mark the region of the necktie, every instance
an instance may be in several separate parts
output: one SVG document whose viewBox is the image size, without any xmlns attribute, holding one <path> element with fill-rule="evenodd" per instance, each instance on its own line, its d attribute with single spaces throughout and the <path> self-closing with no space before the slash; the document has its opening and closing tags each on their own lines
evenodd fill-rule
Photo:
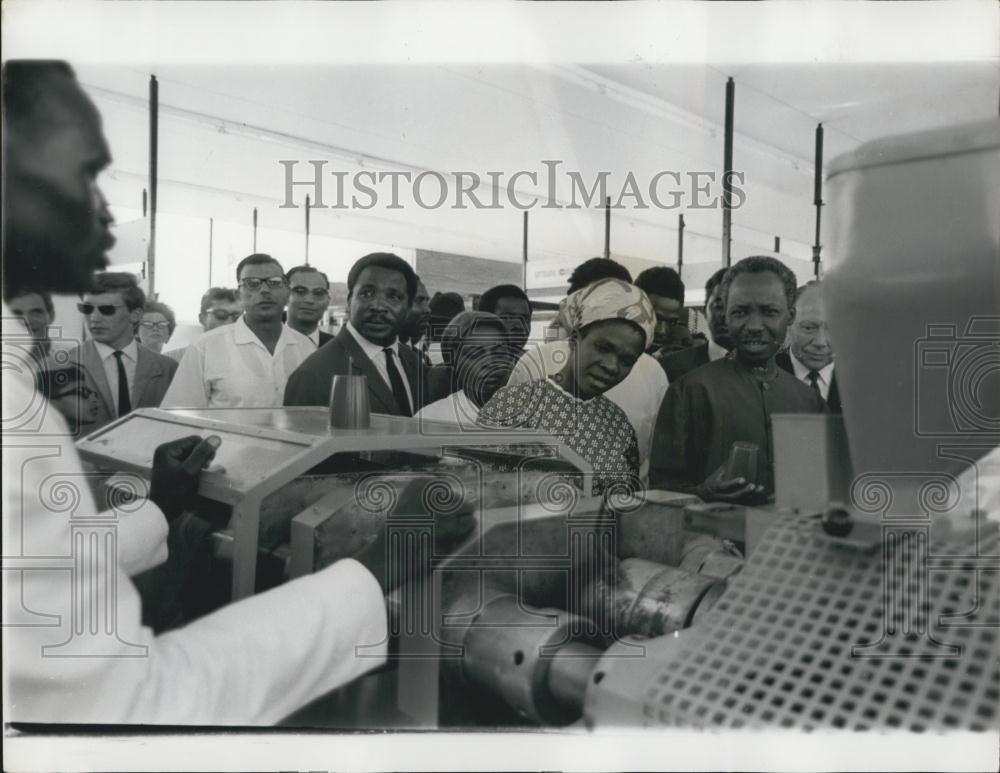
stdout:
<svg viewBox="0 0 1000 773">
<path fill-rule="evenodd" d="M 129 390 L 129 386 L 126 373 L 122 359 L 124 352 L 117 350 L 113 353 L 117 361 L 118 381 L 118 416 L 121 417 L 131 412 L 131 408 Z"/>
<path fill-rule="evenodd" d="M 383 349 L 386 357 L 387 367 L 391 388 L 396 402 L 405 416 L 412 416 L 412 409 L 403 380 L 402 376 L 396 363 L 395 354 L 391 347 L 387 347 Z"/>
<path fill-rule="evenodd" d="M 819 379 L 819 372 L 815 370 L 810 370 L 807 375 L 808 380 L 811 387 L 822 399 L 822 393 L 820 389 L 818 381 Z"/>
</svg>

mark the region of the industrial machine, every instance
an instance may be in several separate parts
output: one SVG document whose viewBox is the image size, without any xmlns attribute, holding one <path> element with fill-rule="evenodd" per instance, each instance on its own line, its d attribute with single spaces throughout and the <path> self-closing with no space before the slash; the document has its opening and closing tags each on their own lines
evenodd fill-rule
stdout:
<svg viewBox="0 0 1000 773">
<path fill-rule="evenodd" d="M 281 577 L 295 577 L 354 553 L 378 529 L 387 528 L 396 556 L 427 563 L 424 579 L 404 585 L 388 599 L 391 637 L 389 663 L 287 719 L 292 726 L 392 728 L 675 726 L 702 728 L 993 729 L 1000 704 L 1000 544 L 996 521 L 975 504 L 977 462 L 1000 445 L 1000 360 L 996 272 L 1000 243 L 1000 122 L 874 144 L 832 164 L 830 191 L 834 236 L 825 284 L 845 414 L 772 416 L 776 499 L 764 507 L 715 504 L 668 491 L 612 491 L 602 498 L 588 497 L 590 468 L 557 440 L 528 433 L 459 433 L 457 428 L 375 416 L 370 431 L 329 431 L 324 411 L 305 409 L 197 412 L 139 411 L 81 442 L 81 454 L 99 470 L 145 472 L 157 443 L 193 432 L 224 436 L 217 468 L 204 475 L 202 498 L 225 508 L 218 555 L 232 554 L 234 599 L 255 591 L 261 561 L 279 562 Z M 415 476 L 424 481 L 428 513 L 474 498 L 480 527 L 450 556 L 433 555 L 433 518 L 396 512 L 393 505 Z M 921 214 L 917 218 L 899 191 L 919 191 Z M 913 282 L 899 282 L 914 265 Z"/>
</svg>

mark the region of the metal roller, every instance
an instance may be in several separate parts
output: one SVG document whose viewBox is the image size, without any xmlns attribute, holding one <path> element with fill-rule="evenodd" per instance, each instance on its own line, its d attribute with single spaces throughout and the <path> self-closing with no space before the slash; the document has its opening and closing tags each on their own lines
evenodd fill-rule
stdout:
<svg viewBox="0 0 1000 773">
<path fill-rule="evenodd" d="M 640 559 L 627 559 L 620 562 L 618 574 L 613 583 L 600 578 L 590 585 L 584 601 L 583 613 L 594 620 L 612 620 L 615 639 L 627 636 L 651 638 L 671 633 L 689 626 L 702 605 L 709 606 L 718 599 L 725 587 L 725 581 L 713 576 L 698 574 Z"/>
<path fill-rule="evenodd" d="M 720 578 L 727 578 L 739 572 L 743 567 L 745 561 L 742 556 L 727 547 L 725 542 L 716 537 L 704 534 L 694 534 L 688 533 L 689 538 L 683 544 L 681 560 L 679 566 L 682 570 Z"/>
<path fill-rule="evenodd" d="M 522 605 L 515 595 L 503 595 L 492 600 L 469 628 L 463 642 L 465 649 L 463 671 L 466 678 L 480 688 L 501 697 L 506 704 L 523 716 L 539 724 L 566 725 L 582 715 L 583 698 L 590 674 L 602 651 L 575 640 L 577 633 L 590 627 L 589 621 L 561 610 L 548 608 L 538 609 Z"/>
</svg>

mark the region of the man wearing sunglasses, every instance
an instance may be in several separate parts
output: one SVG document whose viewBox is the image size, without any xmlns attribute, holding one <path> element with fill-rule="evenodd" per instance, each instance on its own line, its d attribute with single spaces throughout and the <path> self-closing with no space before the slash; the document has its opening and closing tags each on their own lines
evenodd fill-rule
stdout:
<svg viewBox="0 0 1000 773">
<path fill-rule="evenodd" d="M 312 266 L 302 265 L 290 269 L 286 275 L 290 292 L 287 316 L 287 325 L 310 339 L 317 348 L 334 339 L 332 335 L 319 329 L 319 325 L 322 320 L 331 301 L 329 280 L 325 274 Z"/>
<path fill-rule="evenodd" d="M 85 294 L 77 309 L 84 315 L 91 339 L 69 351 L 70 361 L 79 365 L 85 373 L 86 386 L 98 394 L 99 414 L 91 429 L 97 429 L 137 408 L 160 406 L 177 368 L 177 361 L 156 353 L 136 342 L 134 328 L 142 318 L 146 299 L 134 276 L 126 273 L 108 272 L 95 275 L 93 291 Z"/>
<path fill-rule="evenodd" d="M 202 296 L 198 318 L 204 333 L 221 326 L 234 323 L 239 319 L 243 312 L 237 291 L 229 288 L 221 287 L 212 287 Z M 175 360 L 179 363 L 189 347 L 185 346 L 164 352 L 165 355 Z"/>
<path fill-rule="evenodd" d="M 282 317 L 290 292 L 283 268 L 274 257 L 260 252 L 246 257 L 237 265 L 237 281 L 244 314 L 232 324 L 226 324 L 208 331 L 188 347 L 161 406 L 173 408 L 248 408 L 281 407 L 287 378 L 317 348 L 311 340 L 282 322 Z"/>
</svg>

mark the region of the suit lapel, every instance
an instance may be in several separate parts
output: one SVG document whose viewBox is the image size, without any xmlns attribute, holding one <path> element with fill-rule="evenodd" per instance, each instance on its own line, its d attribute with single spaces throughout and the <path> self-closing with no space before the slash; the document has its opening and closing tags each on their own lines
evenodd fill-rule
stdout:
<svg viewBox="0 0 1000 773">
<path fill-rule="evenodd" d="M 115 403 L 105 371 L 103 362 L 100 357 L 93 341 L 86 341 L 80 349 L 80 363 L 89 375 L 104 404 L 105 411 L 109 417 L 115 417 L 117 413 L 115 407 Z"/>
<path fill-rule="evenodd" d="M 159 364 L 143 346 L 137 344 L 137 360 L 135 380 L 132 391 L 132 402 L 134 407 L 139 407 L 145 390 L 151 381 L 159 376 L 161 372 Z"/>
<path fill-rule="evenodd" d="M 353 368 L 353 375 L 366 375 L 369 394 L 371 399 L 371 410 L 380 413 L 387 413 L 395 415 L 400 412 L 390 388 L 386 383 L 373 363 L 348 330 L 344 328 L 337 336 L 346 353 L 352 358 Z"/>
</svg>

